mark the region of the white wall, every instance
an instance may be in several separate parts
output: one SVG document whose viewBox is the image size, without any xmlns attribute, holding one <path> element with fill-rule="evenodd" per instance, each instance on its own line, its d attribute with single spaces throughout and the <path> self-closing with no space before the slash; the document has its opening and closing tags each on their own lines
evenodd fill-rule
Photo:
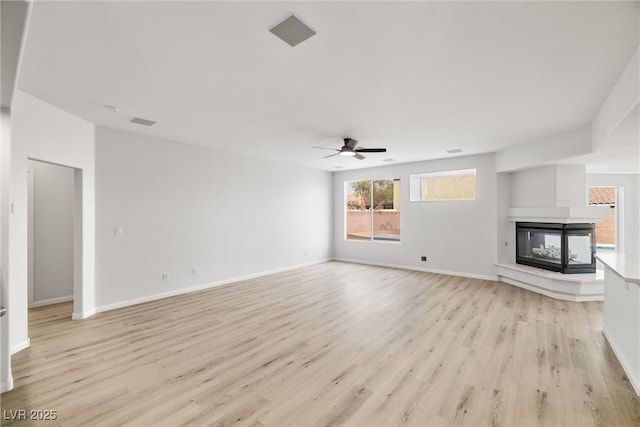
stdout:
<svg viewBox="0 0 640 427">
<path fill-rule="evenodd" d="M 101 127 L 96 127 L 96 297 L 98 311 L 244 277 L 320 261 L 331 258 L 331 174 L 327 172 L 291 166 Z M 122 236 L 113 235 L 116 227 L 122 227 Z M 162 273 L 169 273 L 169 281 L 161 280 Z M 194 267 L 199 268 L 199 276 L 191 274 Z"/>
<path fill-rule="evenodd" d="M 555 165 L 538 167 L 511 173 L 510 200 L 510 207 L 549 207 L 556 206 L 555 187 L 556 182 Z"/>
<path fill-rule="evenodd" d="M 586 182 L 586 169 L 585 165 L 556 165 L 556 183 L 555 187 L 556 203 L 557 206 L 588 206 L 588 192 Z"/>
<path fill-rule="evenodd" d="M 34 233 L 31 239 L 33 259 L 32 307 L 54 303 L 71 299 L 73 295 L 74 257 L 73 236 L 74 222 L 74 170 L 70 168 L 36 161 L 28 161 L 28 170 L 32 173 L 33 185 L 33 192 L 32 196 L 33 222 L 30 233 Z"/>
<path fill-rule="evenodd" d="M 549 165 L 519 171 L 511 173 L 511 207 L 519 207 L 523 208 L 530 207 L 584 207 L 588 205 L 586 178 L 586 169 L 584 165 Z"/>
<path fill-rule="evenodd" d="M 11 220 L 10 229 L 10 326 L 11 344 L 14 351 L 28 345 L 27 322 L 27 175 L 27 158 L 36 159 L 80 169 L 82 176 L 82 239 L 80 243 L 83 255 L 73 274 L 81 274 L 83 285 L 80 297 L 74 300 L 74 314 L 86 313 L 90 314 L 94 309 L 94 238 L 95 234 L 94 189 L 94 125 L 42 101 L 21 91 L 16 91 L 12 113 L 13 113 L 12 179 L 11 196 L 14 209 Z"/>
<path fill-rule="evenodd" d="M 497 173 L 497 193 L 498 203 L 497 230 L 498 234 L 497 239 L 498 250 L 497 257 L 499 263 L 515 263 L 515 223 L 508 219 L 509 208 L 511 207 L 511 201 L 512 173 Z"/>
<path fill-rule="evenodd" d="M 586 125 L 579 128 L 574 129 L 548 136 L 539 140 L 527 142 L 496 152 L 496 170 L 499 172 L 510 172 L 554 163 L 558 160 L 588 154 L 592 152 L 592 134 L 590 125 Z"/>
<path fill-rule="evenodd" d="M 1 268 L 0 272 L 4 277 L 5 284 L 8 283 L 9 259 L 9 223 L 11 196 L 11 154 L 12 126 L 11 111 L 6 108 L 1 108 L 0 111 L 0 175 L 0 188 L 1 192 L 0 203 L 0 218 L 1 224 L 0 229 L 1 243 L 0 241 L 1 264 Z M 8 295 L 5 288 L 4 297 Z"/>
<path fill-rule="evenodd" d="M 587 186 L 613 186 L 623 190 L 623 199 L 624 230 L 618 230 L 622 233 L 616 237 L 618 242 L 623 244 L 620 250 L 630 256 L 640 257 L 640 175 L 636 174 L 587 174 Z"/>
<path fill-rule="evenodd" d="M 495 264 L 497 260 L 498 222 L 497 175 L 495 171 L 495 158 L 493 154 L 481 155 L 395 165 L 335 173 L 333 186 L 334 194 L 334 256 L 340 259 L 445 272 L 473 277 L 495 278 Z M 401 242 L 346 241 L 344 234 L 344 182 L 363 179 L 401 178 Z M 474 201 L 409 202 L 409 174 L 461 169 L 477 168 L 478 198 Z M 422 255 L 427 256 L 427 263 L 420 260 Z"/>
<path fill-rule="evenodd" d="M 2 261 L 0 298 L 1 304 L 11 311 L 13 307 L 8 307 L 9 292 L 8 285 L 9 261 L 9 234 L 10 212 L 11 170 L 11 147 L 12 143 L 11 128 L 11 111 L 22 54 L 31 11 L 31 1 L 0 2 L 0 25 L 1 29 L 0 48 L 1 57 L 0 64 L 0 168 L 1 179 L 0 192 L 0 248 Z M 9 315 L 5 315 L 0 320 L 0 392 L 11 390 L 13 386 L 10 360 Z"/>
<path fill-rule="evenodd" d="M 640 102 L 640 80 L 637 78 L 640 73 L 640 48 L 638 48 L 632 56 L 599 111 L 592 123 L 593 135 L 592 144 L 594 148 L 601 144 L 605 143 L 607 138 L 618 126 L 625 118 Z"/>
<path fill-rule="evenodd" d="M 0 318 L 0 392 L 9 391 L 13 386 L 10 351 L 11 346 L 10 335 L 10 322 L 9 315 L 12 309 L 9 305 L 8 275 L 9 269 L 9 231 L 11 168 L 11 112 L 8 108 L 0 107 L 0 237 L 1 266 L 0 273 L 0 304 L 9 310 L 7 314 Z"/>
</svg>

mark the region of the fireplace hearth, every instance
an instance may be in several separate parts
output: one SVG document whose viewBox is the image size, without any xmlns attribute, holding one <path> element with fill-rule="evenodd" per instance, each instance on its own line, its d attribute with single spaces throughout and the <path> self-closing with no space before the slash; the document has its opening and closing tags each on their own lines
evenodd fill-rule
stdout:
<svg viewBox="0 0 640 427">
<path fill-rule="evenodd" d="M 548 223 L 516 222 L 516 263 L 536 267 L 565 274 L 578 273 L 595 273 L 596 266 L 595 261 L 595 224 L 586 223 L 566 224 Z"/>
</svg>

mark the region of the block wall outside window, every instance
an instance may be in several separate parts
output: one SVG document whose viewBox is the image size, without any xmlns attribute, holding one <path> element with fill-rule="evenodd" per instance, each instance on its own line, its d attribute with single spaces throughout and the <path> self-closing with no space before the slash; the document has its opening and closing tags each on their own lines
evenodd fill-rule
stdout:
<svg viewBox="0 0 640 427">
<path fill-rule="evenodd" d="M 610 206 L 610 212 L 609 216 L 596 225 L 595 233 L 596 235 L 596 252 L 609 252 L 617 250 L 616 238 L 617 232 L 617 191 L 616 187 L 589 187 L 589 204 L 593 206 Z"/>
<path fill-rule="evenodd" d="M 477 169 L 466 169 L 464 170 L 456 170 L 416 174 L 410 175 L 410 201 L 442 201 L 473 200 L 477 199 Z"/>
</svg>

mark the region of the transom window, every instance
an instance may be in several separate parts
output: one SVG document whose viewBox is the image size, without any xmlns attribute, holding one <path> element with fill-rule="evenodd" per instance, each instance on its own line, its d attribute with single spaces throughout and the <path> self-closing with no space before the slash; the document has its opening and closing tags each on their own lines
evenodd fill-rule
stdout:
<svg viewBox="0 0 640 427">
<path fill-rule="evenodd" d="M 448 171 L 414 174 L 410 175 L 410 201 L 443 201 L 466 200 L 477 200 L 477 170 L 475 169 L 454 170 Z"/>
</svg>

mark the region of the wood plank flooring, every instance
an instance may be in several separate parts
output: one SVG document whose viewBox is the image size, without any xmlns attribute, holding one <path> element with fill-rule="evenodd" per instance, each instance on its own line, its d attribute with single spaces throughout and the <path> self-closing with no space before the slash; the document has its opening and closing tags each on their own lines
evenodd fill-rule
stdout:
<svg viewBox="0 0 640 427">
<path fill-rule="evenodd" d="M 3 419 L 13 409 L 57 410 L 57 420 L 17 422 L 4 419 L 2 425 L 128 426 L 215 425 L 290 426 L 377 425 L 607 426 L 640 425 L 640 403 L 602 334 L 602 304 L 597 302 L 577 303 L 558 301 L 502 283 L 338 262 L 328 263 L 96 315 L 84 321 L 70 321 L 70 303 L 35 309 L 30 312 L 31 347 L 12 357 L 16 389 L 2 395 Z"/>
</svg>

